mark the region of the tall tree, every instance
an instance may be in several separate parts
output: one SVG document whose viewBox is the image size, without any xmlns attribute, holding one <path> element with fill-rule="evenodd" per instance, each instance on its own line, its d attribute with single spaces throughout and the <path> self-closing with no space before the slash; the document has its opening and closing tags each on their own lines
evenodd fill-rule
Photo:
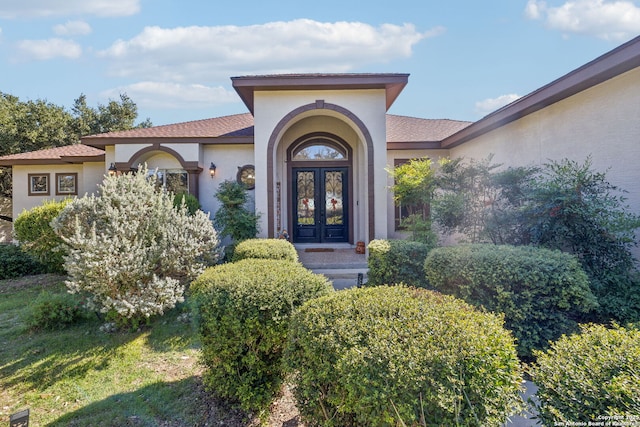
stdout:
<svg viewBox="0 0 640 427">
<path fill-rule="evenodd" d="M 153 126 L 149 118 L 138 124 L 134 124 L 138 114 L 136 104 L 125 94 L 121 94 L 119 101 L 112 100 L 106 105 L 99 104 L 95 108 L 87 105 L 86 97 L 83 93 L 75 100 L 71 111 L 41 99 L 23 102 L 18 97 L 0 92 L 0 156 L 79 143 L 81 137 L 85 135 L 131 129 L 137 127 L 148 127 Z M 0 168 L 0 196 L 11 197 L 11 168 Z"/>
<path fill-rule="evenodd" d="M 138 115 L 137 106 L 126 94 L 120 94 L 120 101 L 110 100 L 107 105 L 100 104 L 95 108 L 87 106 L 86 95 L 82 94 L 74 102 L 72 109 L 75 117 L 75 122 L 74 127 L 79 137 L 87 135 L 132 129 L 133 128 L 144 128 L 151 127 L 152 124 L 149 118 L 142 122 L 136 125 L 134 123 Z"/>
<path fill-rule="evenodd" d="M 74 134 L 72 125 L 74 117 L 62 107 L 57 106 L 44 100 L 21 102 L 17 97 L 0 92 L 0 155 L 4 155 L 66 145 L 77 142 L 77 138 Z"/>
<path fill-rule="evenodd" d="M 73 130 L 73 116 L 62 107 L 57 106 L 44 100 L 21 102 L 17 97 L 0 92 L 0 155 L 5 155 L 67 145 L 77 142 L 78 139 Z M 12 192 L 11 183 L 11 168 L 0 168 L 0 196 L 10 197 Z"/>
</svg>

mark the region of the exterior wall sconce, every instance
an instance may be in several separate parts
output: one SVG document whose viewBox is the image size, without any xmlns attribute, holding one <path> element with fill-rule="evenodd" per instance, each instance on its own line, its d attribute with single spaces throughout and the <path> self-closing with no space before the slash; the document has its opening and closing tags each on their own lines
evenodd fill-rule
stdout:
<svg viewBox="0 0 640 427">
<path fill-rule="evenodd" d="M 117 172 L 117 168 L 116 168 L 114 163 L 112 162 L 109 168 L 108 167 L 108 172 L 109 176 L 115 176 Z"/>
<path fill-rule="evenodd" d="M 213 162 L 211 162 L 209 170 L 210 177 L 213 178 L 215 177 L 217 167 L 216 166 Z"/>
</svg>

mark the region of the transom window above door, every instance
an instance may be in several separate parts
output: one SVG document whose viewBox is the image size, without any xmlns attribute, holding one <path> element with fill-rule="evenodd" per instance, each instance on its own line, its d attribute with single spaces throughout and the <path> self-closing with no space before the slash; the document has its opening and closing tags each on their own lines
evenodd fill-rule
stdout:
<svg viewBox="0 0 640 427">
<path fill-rule="evenodd" d="M 347 150 L 341 145 L 332 141 L 321 139 L 314 139 L 303 142 L 293 149 L 291 161 L 327 161 L 346 160 L 348 159 Z"/>
</svg>

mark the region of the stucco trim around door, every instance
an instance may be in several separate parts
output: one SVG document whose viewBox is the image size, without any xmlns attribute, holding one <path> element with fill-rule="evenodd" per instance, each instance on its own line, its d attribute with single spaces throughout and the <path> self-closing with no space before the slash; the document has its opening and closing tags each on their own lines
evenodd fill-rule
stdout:
<svg viewBox="0 0 640 427">
<path fill-rule="evenodd" d="M 368 228 L 369 240 L 373 240 L 375 236 L 375 208 L 374 181 L 374 152 L 373 141 L 370 133 L 362 120 L 349 110 L 336 104 L 327 103 L 322 100 L 318 100 L 314 103 L 308 104 L 299 107 L 293 110 L 286 115 L 277 123 L 270 136 L 267 148 L 267 201 L 268 237 L 275 237 L 275 230 L 274 221 L 275 217 L 274 200 L 274 150 L 278 141 L 279 136 L 287 125 L 298 115 L 308 111 L 325 109 L 339 113 L 354 124 L 362 134 L 366 145 L 367 154 L 368 216 Z"/>
</svg>

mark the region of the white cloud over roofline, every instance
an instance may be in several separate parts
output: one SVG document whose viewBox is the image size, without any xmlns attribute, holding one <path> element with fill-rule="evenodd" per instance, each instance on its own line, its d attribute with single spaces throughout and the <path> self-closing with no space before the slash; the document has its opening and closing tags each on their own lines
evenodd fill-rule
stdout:
<svg viewBox="0 0 640 427">
<path fill-rule="evenodd" d="M 522 96 L 515 94 L 505 94 L 507 95 L 502 95 L 495 98 L 490 98 L 480 101 L 476 102 L 475 109 L 477 113 L 483 116 L 491 113 L 503 107 L 520 98 Z"/>
<path fill-rule="evenodd" d="M 387 63 L 395 59 L 411 57 L 415 43 L 442 33 L 445 29 L 438 27 L 422 33 L 411 24 L 398 25 L 384 24 L 376 27 L 360 22 L 320 22 L 308 19 L 298 19 L 289 21 L 246 26 L 197 26 L 170 28 L 163 28 L 156 26 L 147 27 L 139 34 L 128 40 L 118 40 L 98 55 L 109 60 L 110 74 L 122 77 L 179 82 L 190 81 L 204 81 L 208 79 L 258 73 L 345 72 L 370 64 Z"/>
<path fill-rule="evenodd" d="M 212 87 L 199 84 L 186 84 L 149 81 L 144 81 L 104 91 L 100 94 L 102 98 L 117 99 L 121 93 L 125 93 L 133 99 L 135 99 L 138 106 L 145 108 L 179 109 L 186 108 L 208 108 L 220 105 L 240 102 L 236 93 L 220 86 Z"/>
<path fill-rule="evenodd" d="M 605 0 L 569 0 L 558 6 L 549 6 L 545 0 L 529 0 L 525 9 L 525 15 L 531 19 L 544 21 L 545 25 L 551 29 L 558 30 L 566 34 L 582 34 L 595 36 L 604 40 L 623 41 L 629 39 L 640 33 L 640 7 L 637 2 L 626 0 L 609 1 Z"/>
</svg>

